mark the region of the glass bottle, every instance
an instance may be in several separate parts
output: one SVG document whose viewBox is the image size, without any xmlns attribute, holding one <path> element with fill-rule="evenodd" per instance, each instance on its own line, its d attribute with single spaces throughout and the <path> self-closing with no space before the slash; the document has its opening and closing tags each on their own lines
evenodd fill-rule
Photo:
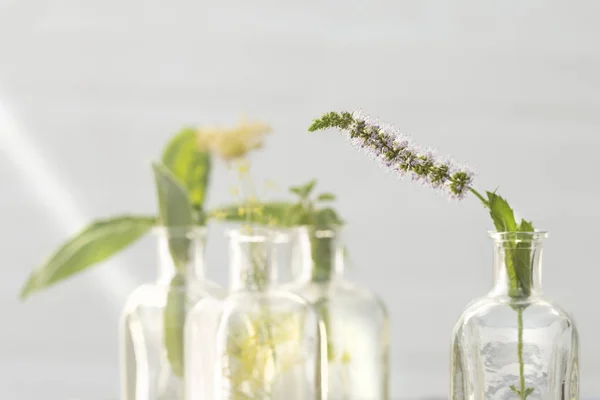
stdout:
<svg viewBox="0 0 600 400">
<path fill-rule="evenodd" d="M 554 400 L 579 399 L 578 344 L 578 335 L 573 321 L 569 315 L 544 297 L 541 290 L 542 241 L 548 236 L 543 232 L 522 232 L 500 233 L 490 233 L 494 243 L 494 285 L 488 295 L 471 303 L 463 313 L 454 330 L 452 345 L 452 367 L 451 400 L 503 400 L 507 399 Z"/>
<path fill-rule="evenodd" d="M 326 360 L 322 325 L 314 309 L 298 296 L 292 293 L 276 290 L 276 246 L 272 231 L 253 229 L 249 231 L 239 230 L 230 233 L 230 293 L 223 304 L 222 315 L 217 336 L 217 371 L 214 384 L 215 394 L 210 400 L 296 400 L 325 399 L 326 387 L 322 385 L 323 362 Z"/>
<path fill-rule="evenodd" d="M 188 308 L 202 298 L 219 295 L 220 291 L 216 284 L 212 284 L 204 279 L 204 260 L 205 230 L 199 227 L 169 229 L 156 227 L 155 232 L 158 239 L 158 276 L 156 281 L 139 286 L 128 298 L 121 317 L 120 328 L 121 386 L 122 400 L 184 400 L 183 366 L 183 331 L 185 316 Z"/>
<path fill-rule="evenodd" d="M 328 371 L 328 400 L 387 400 L 389 396 L 389 323 L 386 309 L 382 301 L 373 293 L 350 282 L 344 278 L 344 253 L 339 241 L 340 229 L 323 229 L 312 227 L 301 227 L 293 229 L 292 264 L 296 281 L 283 287 L 298 294 L 315 306 L 326 327 L 327 337 Z"/>
</svg>

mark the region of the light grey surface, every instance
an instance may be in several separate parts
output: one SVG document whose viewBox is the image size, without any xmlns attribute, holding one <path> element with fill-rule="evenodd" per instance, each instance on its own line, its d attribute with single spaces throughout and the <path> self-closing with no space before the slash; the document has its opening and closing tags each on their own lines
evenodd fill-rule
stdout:
<svg viewBox="0 0 600 400">
<path fill-rule="evenodd" d="M 524 216 L 551 232 L 545 262 L 545 291 L 576 316 L 581 332 L 582 394 L 600 393 L 600 347 L 594 344 L 600 328 L 597 293 L 598 177 L 600 54 L 599 3 L 593 0 L 572 2 L 534 0 L 493 2 L 459 1 L 335 1 L 215 0 L 0 1 L 0 216 L 2 271 L 0 282 L 0 387 L 4 399 L 58 399 L 116 396 L 118 388 L 116 323 L 120 307 L 130 289 L 153 275 L 153 242 L 149 240 L 87 274 L 19 305 L 15 295 L 30 269 L 65 237 L 91 218 L 129 211 L 153 212 L 154 194 L 148 161 L 157 156 L 167 136 L 186 123 L 233 123 L 241 113 L 271 122 L 276 132 L 253 169 L 258 177 L 274 179 L 283 186 L 320 176 L 320 187 L 339 194 L 339 208 L 349 222 L 347 235 L 355 265 L 349 275 L 381 294 L 390 309 L 393 336 L 392 389 L 395 398 L 443 395 L 448 387 L 448 342 L 454 322 L 468 300 L 488 290 L 491 273 L 491 247 L 485 232 L 491 226 L 485 212 L 473 198 L 454 205 L 434 193 L 386 175 L 334 133 L 305 134 L 310 119 L 327 110 L 360 107 L 398 125 L 419 140 L 477 168 L 479 188 L 500 190 Z M 215 239 L 209 250 L 210 275 L 223 282 L 225 278 L 224 242 Z M 229 200 L 227 171 L 218 167 L 210 204 Z"/>
</svg>

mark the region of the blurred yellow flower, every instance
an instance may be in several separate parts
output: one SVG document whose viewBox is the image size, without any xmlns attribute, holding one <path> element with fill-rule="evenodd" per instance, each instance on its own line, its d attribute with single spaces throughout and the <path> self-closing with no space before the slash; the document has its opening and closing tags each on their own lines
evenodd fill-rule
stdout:
<svg viewBox="0 0 600 400">
<path fill-rule="evenodd" d="M 197 143 L 199 151 L 209 151 L 216 154 L 226 161 L 234 160 L 242 157 L 251 151 L 262 147 L 265 135 L 271 132 L 270 126 L 260 122 L 255 122 L 242 120 L 235 126 L 231 128 L 221 128 L 213 127 L 199 128 L 197 132 Z"/>
<path fill-rule="evenodd" d="M 347 364 L 351 363 L 352 358 L 350 353 L 347 350 L 343 352 L 340 360 L 342 364 Z"/>
</svg>

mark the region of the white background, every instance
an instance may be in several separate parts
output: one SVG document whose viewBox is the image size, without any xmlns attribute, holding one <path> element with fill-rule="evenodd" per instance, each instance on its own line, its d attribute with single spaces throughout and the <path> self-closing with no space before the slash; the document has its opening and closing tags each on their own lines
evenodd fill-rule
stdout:
<svg viewBox="0 0 600 400">
<path fill-rule="evenodd" d="M 575 315 L 581 332 L 582 391 L 587 397 L 600 393 L 600 362 L 598 296 L 597 226 L 600 221 L 598 175 L 600 64 L 599 1 L 415 1 L 157 0 L 0 0 L 0 389 L 4 400 L 116 399 L 118 395 L 117 320 L 123 302 L 134 286 L 154 276 L 154 244 L 150 238 L 102 266 L 20 304 L 16 296 L 29 271 L 68 235 L 93 218 L 128 212 L 154 212 L 155 202 L 149 160 L 157 158 L 166 139 L 185 124 L 233 124 L 241 114 L 271 122 L 275 133 L 253 167 L 258 181 L 269 177 L 285 187 L 319 176 L 320 188 L 339 194 L 338 209 L 348 221 L 347 238 L 355 264 L 349 272 L 351 278 L 378 292 L 389 306 L 392 322 L 392 386 L 394 398 L 441 396 L 448 392 L 448 344 L 453 324 L 468 300 L 489 290 L 491 273 L 491 246 L 485 234 L 492 222 L 474 198 L 452 204 L 437 194 L 385 174 L 334 132 L 306 134 L 311 119 L 326 111 L 361 108 L 397 125 L 418 140 L 478 169 L 478 188 L 501 191 L 521 214 L 551 232 L 546 251 L 544 284 L 547 294 Z M 209 249 L 210 276 L 224 281 L 227 255 L 219 233 Z M 215 168 L 210 205 L 231 200 L 226 169 Z"/>
</svg>

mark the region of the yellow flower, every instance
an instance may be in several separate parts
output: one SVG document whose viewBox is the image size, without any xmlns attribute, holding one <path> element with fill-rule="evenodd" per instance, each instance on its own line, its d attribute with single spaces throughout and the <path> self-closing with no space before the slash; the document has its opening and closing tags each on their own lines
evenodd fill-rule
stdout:
<svg viewBox="0 0 600 400">
<path fill-rule="evenodd" d="M 239 177 L 242 178 L 247 174 L 248 174 L 250 167 L 250 163 L 246 160 L 241 160 L 243 161 L 239 161 L 236 163 L 236 167 Z"/>
<path fill-rule="evenodd" d="M 347 350 L 342 353 L 341 360 L 340 360 L 342 364 L 347 364 L 351 363 L 351 360 L 352 358 L 349 352 Z"/>
<path fill-rule="evenodd" d="M 197 133 L 197 143 L 199 151 L 209 151 L 216 154 L 226 161 L 234 160 L 242 157 L 251 151 L 262 147 L 265 135 L 271 132 L 271 128 L 267 124 L 242 120 L 234 128 L 222 129 L 214 127 L 200 128 Z"/>
</svg>

